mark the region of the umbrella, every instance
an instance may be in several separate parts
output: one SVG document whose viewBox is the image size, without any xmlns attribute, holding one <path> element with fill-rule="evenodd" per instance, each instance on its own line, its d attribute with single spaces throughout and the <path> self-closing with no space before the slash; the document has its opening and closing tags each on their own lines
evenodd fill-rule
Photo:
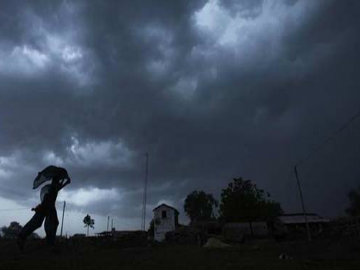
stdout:
<svg viewBox="0 0 360 270">
<path fill-rule="evenodd" d="M 70 178 L 69 177 L 67 172 L 64 168 L 53 166 L 52 165 L 45 168 L 45 169 L 38 173 L 38 174 L 33 183 L 33 189 L 35 189 L 45 182 L 50 180 L 54 178 L 55 177 L 62 179 Z"/>
</svg>

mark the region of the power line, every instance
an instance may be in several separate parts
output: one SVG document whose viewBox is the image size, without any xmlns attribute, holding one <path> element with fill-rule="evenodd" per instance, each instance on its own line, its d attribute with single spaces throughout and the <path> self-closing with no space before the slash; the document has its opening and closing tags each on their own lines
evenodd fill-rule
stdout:
<svg viewBox="0 0 360 270">
<path fill-rule="evenodd" d="M 313 148 L 305 158 L 297 162 L 296 166 L 298 166 L 310 159 L 311 156 L 321 150 L 325 145 L 331 141 L 333 141 L 336 137 L 337 136 L 351 125 L 356 119 L 360 117 L 360 111 L 359 111 L 350 118 L 341 126 L 337 129 L 331 134 L 327 137 L 320 143 L 319 143 L 317 147 Z"/>
<path fill-rule="evenodd" d="M 305 159 L 299 161 L 294 167 L 294 171 L 297 182 L 297 185 L 300 197 L 303 214 L 305 221 L 308 240 L 309 241 L 311 241 L 311 234 L 307 217 L 303 195 L 299 177 L 298 174 L 298 166 L 306 161 L 315 153 L 321 150 L 325 145 L 331 141 L 333 141 L 336 137 L 338 135 L 351 125 L 351 123 L 355 121 L 356 119 L 360 117 L 360 111 L 359 111 L 347 120 L 344 124 L 334 131 L 334 132 L 324 139 L 324 141 L 311 151 L 309 153 L 305 158 Z"/>
</svg>

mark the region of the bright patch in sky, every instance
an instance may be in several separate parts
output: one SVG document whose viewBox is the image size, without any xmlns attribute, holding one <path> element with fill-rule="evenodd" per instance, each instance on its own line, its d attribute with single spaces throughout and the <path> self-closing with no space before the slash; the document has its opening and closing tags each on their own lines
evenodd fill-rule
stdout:
<svg viewBox="0 0 360 270">
<path fill-rule="evenodd" d="M 149 60 L 146 67 L 149 72 L 156 78 L 160 78 L 165 75 L 169 70 L 171 66 L 171 61 L 175 55 L 175 51 L 172 44 L 173 40 L 172 33 L 168 31 L 165 27 L 161 26 L 154 24 L 156 25 L 149 25 L 144 28 L 138 29 L 136 31 L 139 37 L 146 43 L 150 43 L 156 50 L 156 56 Z"/>
<path fill-rule="evenodd" d="M 25 45 L 21 47 L 15 47 L 14 51 L 13 49 L 13 54 L 16 55 L 18 56 L 16 57 L 23 57 L 27 59 L 30 63 L 37 67 L 42 68 L 48 63 L 49 59 L 49 57 L 45 54 L 40 51 L 30 47 L 26 45 Z"/>
<path fill-rule="evenodd" d="M 71 61 L 75 61 L 82 58 L 82 54 L 80 49 L 79 48 L 66 46 L 62 52 L 62 57 L 65 61 L 69 62 Z"/>
<path fill-rule="evenodd" d="M 78 47 L 71 41 L 71 37 L 67 37 L 65 34 L 64 36 L 58 35 L 48 34 L 46 40 L 47 48 L 54 56 L 59 57 L 65 62 L 73 62 L 79 60 L 83 57 L 82 49 Z"/>
<path fill-rule="evenodd" d="M 108 141 L 98 142 L 91 142 L 81 143 L 76 137 L 72 137 L 72 145 L 68 148 L 69 156 L 67 160 L 69 162 L 75 162 L 79 165 L 102 164 L 114 165 L 119 166 L 126 166 L 130 165 L 130 161 L 132 157 L 132 152 L 125 145 L 120 142 L 116 144 L 112 142 Z"/>
<path fill-rule="evenodd" d="M 241 8 L 241 4 L 237 5 L 238 11 L 234 14 L 220 4 L 220 0 L 209 0 L 203 7 L 195 13 L 193 17 L 196 28 L 210 37 L 215 41 L 217 45 L 224 46 L 237 50 L 244 51 L 256 48 L 258 44 L 267 44 L 270 50 L 274 42 L 278 42 L 280 37 L 289 24 L 293 27 L 297 27 L 305 13 L 309 13 L 307 6 L 306 1 L 290 6 L 279 1 L 274 1 L 264 0 L 261 6 L 253 7 L 256 11 L 251 17 Z"/>
<path fill-rule="evenodd" d="M 61 166 L 64 162 L 62 158 L 56 155 L 54 152 L 50 151 L 46 153 L 43 158 L 45 164 L 56 164 L 57 166 Z"/>
<path fill-rule="evenodd" d="M 92 65 L 89 61 L 90 57 L 86 59 L 84 57 L 85 53 L 83 49 L 76 44 L 72 36 L 73 34 L 70 30 L 70 33 L 62 34 L 64 35 L 47 34 L 46 40 L 47 48 L 51 53 L 53 57 L 55 62 L 57 62 L 61 70 L 74 79 L 79 85 L 83 86 L 89 84 L 94 79 L 89 76 L 92 70 Z"/>
<path fill-rule="evenodd" d="M 0 182 L 4 179 L 8 179 L 13 173 L 14 169 L 16 169 L 16 154 L 12 154 L 14 155 L 6 156 L 0 156 Z"/>
<path fill-rule="evenodd" d="M 48 66 L 51 61 L 48 55 L 42 51 L 27 45 L 18 45 L 9 50 L 0 51 L 0 73 L 9 74 L 16 74 L 20 73 L 26 75 L 31 75 L 43 70 Z"/>
<path fill-rule="evenodd" d="M 110 201 L 115 199 L 119 197 L 119 195 L 115 189 L 114 188 L 110 189 L 88 188 L 80 188 L 80 189 L 68 191 L 66 190 L 62 190 L 62 191 L 59 195 L 59 201 L 64 200 L 68 202 L 77 206 L 86 206 L 92 204 L 94 204 L 100 201 L 106 200 Z"/>
<path fill-rule="evenodd" d="M 176 92 L 177 93 L 182 97 L 186 99 L 190 99 L 194 94 L 197 88 L 198 82 L 196 78 L 187 77 L 185 78 L 180 78 L 177 82 L 171 89 L 171 90 Z"/>
<path fill-rule="evenodd" d="M 16 221 L 23 225 L 29 220 L 34 213 L 29 209 L 32 207 L 23 207 L 25 206 L 19 204 L 12 200 L 6 199 L 2 197 L 0 197 L 0 227 L 5 226 L 9 226 L 9 225 L 12 221 Z"/>
</svg>

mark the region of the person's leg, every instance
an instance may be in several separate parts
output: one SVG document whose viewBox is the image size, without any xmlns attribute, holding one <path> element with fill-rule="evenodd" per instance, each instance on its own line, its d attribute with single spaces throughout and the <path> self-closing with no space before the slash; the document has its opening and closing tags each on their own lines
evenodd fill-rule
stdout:
<svg viewBox="0 0 360 270">
<path fill-rule="evenodd" d="M 54 246 L 55 242 L 57 228 L 59 224 L 56 208 L 54 208 L 50 210 L 48 215 L 46 216 L 45 223 L 45 228 L 47 243 Z"/>
<path fill-rule="evenodd" d="M 45 217 L 42 213 L 36 212 L 34 215 L 27 224 L 23 227 L 18 236 L 18 244 L 21 250 L 22 248 L 23 250 L 23 246 L 26 239 L 29 235 L 33 233 L 36 229 L 40 228 L 42 224 Z"/>
</svg>

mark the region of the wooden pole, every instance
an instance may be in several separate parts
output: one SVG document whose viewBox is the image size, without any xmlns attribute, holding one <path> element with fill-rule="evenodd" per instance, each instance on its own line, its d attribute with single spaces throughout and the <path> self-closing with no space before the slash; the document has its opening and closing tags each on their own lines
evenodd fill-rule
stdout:
<svg viewBox="0 0 360 270">
<path fill-rule="evenodd" d="M 60 237 L 62 237 L 63 231 L 64 217 L 65 210 L 66 206 L 66 201 L 64 201 L 63 206 L 62 220 L 61 224 L 61 228 Z"/>
<path fill-rule="evenodd" d="M 305 221 L 307 234 L 308 241 L 311 241 L 311 234 L 306 212 L 305 207 L 302 191 L 300 183 L 300 180 L 298 174 L 297 167 L 295 164 L 294 170 L 297 182 L 297 184 L 300 196 L 302 208 Z"/>
<path fill-rule="evenodd" d="M 150 154 L 146 153 L 146 162 L 145 173 L 144 186 L 143 203 L 142 220 L 142 226 L 141 228 L 144 232 L 145 230 L 146 211 L 147 195 L 147 191 L 148 173 L 148 165 L 149 155 Z"/>
</svg>

